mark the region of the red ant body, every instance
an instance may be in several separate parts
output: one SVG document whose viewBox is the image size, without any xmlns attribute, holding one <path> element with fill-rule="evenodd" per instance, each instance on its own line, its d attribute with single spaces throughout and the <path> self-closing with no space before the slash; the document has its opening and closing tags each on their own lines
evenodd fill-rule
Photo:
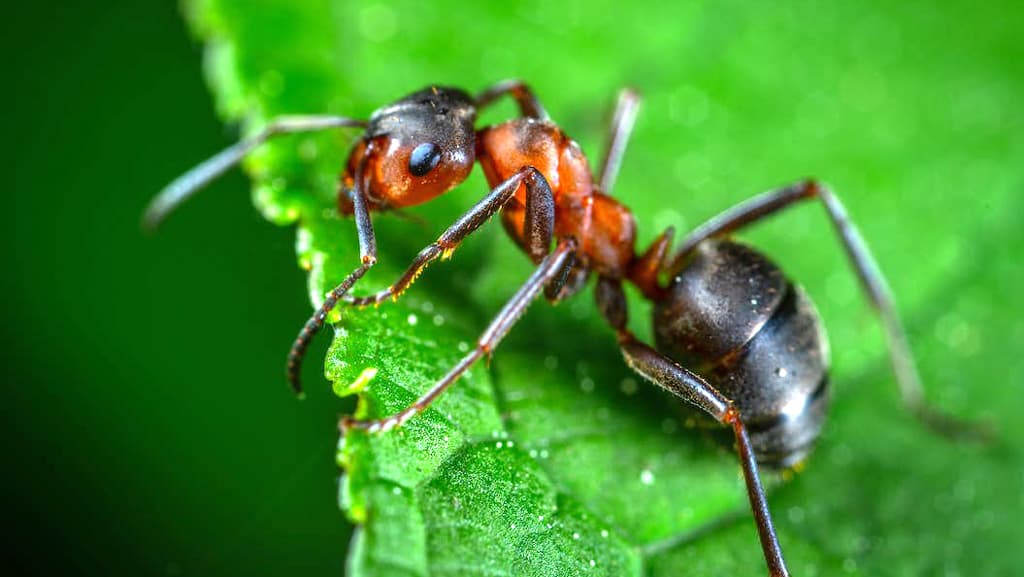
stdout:
<svg viewBox="0 0 1024 577">
<path fill-rule="evenodd" d="M 628 89 L 621 94 L 596 182 L 581 148 L 553 123 L 529 88 L 519 81 L 502 82 L 474 97 L 455 88 L 429 87 L 375 112 L 367 122 L 331 116 L 289 117 L 272 122 L 265 130 L 219 154 L 169 185 L 151 204 L 144 222 L 155 227 L 173 208 L 275 134 L 355 126 L 366 130 L 351 152 L 341 179 L 338 210 L 355 218 L 362 262 L 331 292 L 297 337 L 288 359 L 288 381 L 299 392 L 298 370 L 308 343 L 340 300 L 359 307 L 399 297 L 429 263 L 454 251 L 461 241 L 499 211 L 506 230 L 538 268 L 501 310 L 470 351 L 421 398 L 401 412 L 375 420 L 343 419 L 342 426 L 382 432 L 398 426 L 425 408 L 480 358 L 491 353 L 533 300 L 543 292 L 551 302 L 576 294 L 593 272 L 597 277 L 596 305 L 615 332 L 627 364 L 650 381 L 695 406 L 733 430 L 751 504 L 770 574 L 788 575 L 756 468 L 758 463 L 786 468 L 807 456 L 820 432 L 828 405 L 827 349 L 816 311 L 808 298 L 766 256 L 723 237 L 801 200 L 821 201 L 861 282 L 882 322 L 905 405 L 928 423 L 945 427 L 951 420 L 927 408 L 906 339 L 884 280 L 837 197 L 821 184 L 808 181 L 764 193 L 717 216 L 687 235 L 674 256 L 668 257 L 673 230 L 664 231 L 642 255 L 635 251 L 636 225 L 630 210 L 609 196 L 638 105 L 638 96 Z M 371 212 L 422 204 L 453 188 L 468 176 L 475 162 L 480 162 L 492 190 L 414 258 L 408 269 L 389 287 L 372 295 L 355 297 L 348 291 L 378 260 Z M 653 303 L 657 350 L 637 340 L 626 328 L 627 312 L 622 283 L 631 281 Z M 477 112 L 505 94 L 515 99 L 522 116 L 498 125 L 475 130 Z"/>
</svg>

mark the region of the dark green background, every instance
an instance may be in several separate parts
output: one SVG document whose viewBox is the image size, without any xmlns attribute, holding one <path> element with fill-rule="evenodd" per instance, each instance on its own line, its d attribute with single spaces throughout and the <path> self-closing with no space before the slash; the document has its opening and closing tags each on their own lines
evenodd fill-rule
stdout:
<svg viewBox="0 0 1024 577">
<path fill-rule="evenodd" d="M 173 175 L 234 137 L 216 117 L 201 72 L 201 49 L 190 37 L 175 3 L 122 1 L 30 8 L 5 25 L 9 105 L 4 138 L 13 172 L 4 191 L 15 207 L 3 228 L 10 263 L 4 274 L 4 333 L 8 375 L 3 391 L 6 499 L 10 500 L 20 572 L 125 575 L 340 575 L 349 531 L 336 503 L 335 418 L 340 409 L 319 397 L 316 402 L 296 402 L 283 382 L 283 354 L 308 309 L 304 276 L 295 264 L 292 230 L 267 225 L 249 204 L 246 179 L 234 172 L 153 239 L 139 234 L 138 219 L 147 199 Z M 320 358 L 313 359 L 308 381 L 317 382 Z"/>
<path fill-rule="evenodd" d="M 292 401 L 281 376 L 282 354 L 308 309 L 304 276 L 295 266 L 292 231 L 267 225 L 250 206 L 245 179 L 234 173 L 183 211 L 154 239 L 138 234 L 137 218 L 147 198 L 169 178 L 234 137 L 215 116 L 199 67 L 201 55 L 172 3 L 109 2 L 29 8 L 4 20 L 6 157 L 13 170 L 5 193 L 14 209 L 3 230 L 9 263 L 4 275 L 6 378 L 4 394 L 5 491 L 19 572 L 127 575 L 340 574 L 349 530 L 335 506 L 334 420 L 343 407 L 320 393 L 304 404 Z M 1000 328 L 961 335 L 961 344 L 982 348 L 959 371 L 954 363 L 933 360 L 945 349 L 919 345 L 934 366 L 952 371 L 941 390 L 947 404 L 967 398 L 976 411 L 984 412 L 978 375 L 1019 379 L 1023 337 L 1017 259 L 1021 202 L 997 202 L 1008 213 L 978 217 L 988 190 L 1021 189 L 1019 109 L 1006 104 L 1021 96 L 1021 42 L 1012 40 L 1015 18 L 1003 5 L 961 2 L 942 9 L 903 9 L 905 61 L 915 65 L 913 81 L 932 80 L 940 93 L 923 105 L 932 121 L 948 108 L 948 124 L 900 125 L 915 110 L 878 110 L 897 127 L 895 144 L 883 134 L 842 127 L 849 144 L 848 173 L 830 172 L 826 177 L 857 182 L 900 182 L 900 175 L 936 171 L 934 204 L 912 197 L 910 214 L 873 215 L 865 203 L 851 203 L 869 238 L 887 237 L 891 252 L 879 251 L 884 265 L 918 253 L 913 281 L 892 273 L 914 337 L 954 309 L 962 320 L 998 322 Z M 825 163 L 806 150 L 810 163 L 773 148 L 758 157 L 751 142 L 778 145 L 772 133 L 800 121 L 787 101 L 810 87 L 774 92 L 773 71 L 756 63 L 787 59 L 794 42 L 755 35 L 740 43 L 716 43 L 748 25 L 741 2 L 721 7 L 706 2 L 702 15 L 709 23 L 688 54 L 649 53 L 645 45 L 629 44 L 653 70 L 669 69 L 680 58 L 693 58 L 694 83 L 738 106 L 737 117 L 761 116 L 760 126 L 723 126 L 748 144 L 727 170 L 697 161 L 659 168 L 633 158 L 645 170 L 664 168 L 704 178 L 708 186 L 764 187 L 802 175 L 768 160 L 817 168 Z M 824 9 L 807 22 L 842 32 L 840 61 L 854 103 L 879 106 L 870 75 L 873 63 L 884 67 L 893 29 L 851 22 L 849 29 Z M 671 77 L 619 78 L 597 60 L 537 63 L 543 51 L 519 51 L 510 43 L 486 52 L 496 69 L 550 67 L 565 66 L 565 77 L 584 66 L 593 85 L 679 81 Z M 398 36 L 383 43 L 358 45 L 359 70 L 379 70 L 382 78 L 364 78 L 360 94 L 389 99 L 416 76 L 415 58 L 391 76 L 383 64 L 405 50 Z M 722 79 L 749 78 L 750 85 L 717 84 L 717 49 L 751 49 L 750 69 L 722 71 Z M 936 226 L 923 241 L 899 237 L 901 219 L 915 220 L 914 210 L 925 211 Z M 956 158 L 957 137 L 976 155 L 968 166 L 927 166 L 922 158 Z M 1020 395 L 1000 381 L 996 415 L 1019 415 Z M 958 91 L 977 79 L 981 88 L 945 106 L 943 77 Z M 741 95 L 751 89 L 767 96 L 762 113 L 752 115 Z M 849 343 L 865 325 L 833 326 L 833 342 Z M 586 124 L 558 93 L 554 116 Z M 837 302 L 850 301 L 848 285 L 818 279 L 808 285 L 838 290 Z M 647 133 L 666 138 L 656 122 L 666 108 L 648 107 Z M 927 144 L 919 131 L 934 133 L 933 151 L 900 148 L 900 140 Z M 604 48 L 597 38 L 575 38 L 582 55 Z M 929 242 L 960 235 L 970 238 L 929 253 Z M 693 211 L 704 216 L 726 206 L 704 198 Z M 319 352 L 307 366 L 307 382 L 320 382 Z M 452 78 L 491 79 L 476 69 L 452 72 Z M 374 11 L 361 11 L 351 26 L 373 25 Z M 692 93 L 675 94 L 684 109 L 667 112 L 678 123 Z M 586 103 L 587 110 L 603 107 L 610 95 L 602 92 Z M 1020 487 L 1023 472 L 1016 461 L 1005 468 Z M 909 205 L 897 199 L 876 199 L 893 211 Z M 507 34 L 534 18 L 521 15 L 504 29 Z M 1008 510 L 1020 510 L 1022 496 L 1008 493 Z M 563 36 L 533 29 L 530 36 L 565 41 Z M 890 147 L 884 162 L 864 146 Z M 989 254 L 997 254 L 999 267 L 981 266 Z M 432 13 L 426 25 L 445 26 L 444 18 Z M 972 264 L 968 271 L 943 269 L 949 264 Z M 1014 523 L 993 510 L 996 524 Z M 642 183 L 637 171 L 623 182 Z M 686 214 L 685 198 L 673 209 Z"/>
</svg>

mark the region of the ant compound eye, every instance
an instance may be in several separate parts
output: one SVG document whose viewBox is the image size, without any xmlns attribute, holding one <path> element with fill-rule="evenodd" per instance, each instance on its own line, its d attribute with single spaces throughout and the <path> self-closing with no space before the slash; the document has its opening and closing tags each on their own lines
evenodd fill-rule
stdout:
<svg viewBox="0 0 1024 577">
<path fill-rule="evenodd" d="M 409 170 L 414 176 L 421 177 L 429 173 L 439 163 L 441 156 L 441 151 L 437 146 L 431 143 L 425 143 L 417 146 L 412 152 L 409 159 Z"/>
</svg>

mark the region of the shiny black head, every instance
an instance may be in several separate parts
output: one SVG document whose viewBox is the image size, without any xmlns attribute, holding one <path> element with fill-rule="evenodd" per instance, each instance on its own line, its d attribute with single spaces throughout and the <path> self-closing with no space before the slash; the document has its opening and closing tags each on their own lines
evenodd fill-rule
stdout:
<svg viewBox="0 0 1024 577">
<path fill-rule="evenodd" d="M 371 116 L 364 141 L 373 144 L 367 164 L 372 194 L 391 206 L 398 207 L 415 205 L 433 199 L 465 180 L 475 161 L 475 131 L 476 109 L 472 98 L 462 90 L 445 87 L 428 87 L 378 110 Z"/>
</svg>

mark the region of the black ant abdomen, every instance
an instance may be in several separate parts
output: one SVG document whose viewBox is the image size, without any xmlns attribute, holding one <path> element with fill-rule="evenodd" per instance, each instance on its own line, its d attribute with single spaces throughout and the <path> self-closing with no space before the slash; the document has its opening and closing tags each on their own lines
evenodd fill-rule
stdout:
<svg viewBox="0 0 1024 577">
<path fill-rule="evenodd" d="M 654 330 L 658 350 L 704 376 L 719 391 L 733 401 L 743 417 L 759 464 L 786 468 L 797 463 L 809 454 L 825 420 L 828 400 L 828 345 L 816 309 L 803 290 L 789 281 L 772 261 L 752 248 L 729 241 L 709 240 L 699 244 L 680 272 L 673 277 L 663 297 L 654 306 Z"/>
</svg>

